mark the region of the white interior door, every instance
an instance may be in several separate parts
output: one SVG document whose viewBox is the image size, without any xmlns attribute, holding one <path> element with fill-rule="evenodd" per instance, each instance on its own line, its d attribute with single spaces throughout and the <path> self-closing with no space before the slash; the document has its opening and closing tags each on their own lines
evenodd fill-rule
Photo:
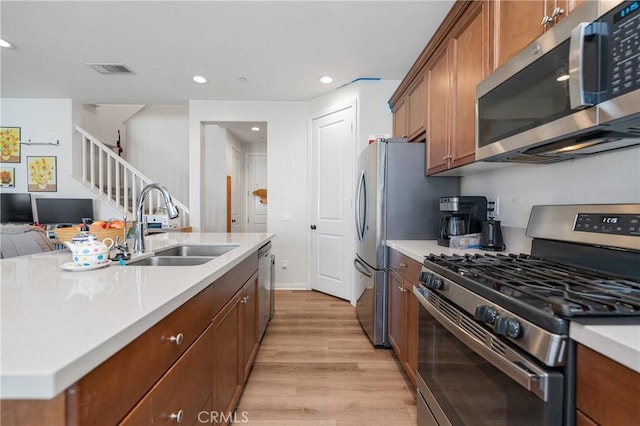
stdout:
<svg viewBox="0 0 640 426">
<path fill-rule="evenodd" d="M 242 152 L 235 147 L 232 147 L 231 164 L 232 175 L 231 184 L 231 232 L 242 232 L 242 201 L 243 175 L 242 171 L 243 167 L 243 157 Z"/>
<path fill-rule="evenodd" d="M 350 301 L 353 294 L 353 269 L 351 265 L 354 255 L 354 237 L 355 231 L 353 205 L 356 142 L 354 130 L 355 116 L 355 107 L 351 106 L 344 109 L 313 120 L 312 129 L 311 225 L 310 276 L 311 288 Z"/>
<path fill-rule="evenodd" d="M 247 199 L 248 211 L 248 225 L 247 232 L 266 232 L 267 228 L 267 204 L 261 202 L 260 198 L 251 193 L 258 189 L 267 189 L 267 203 L 268 201 L 267 168 L 266 154 L 256 154 L 247 155 L 248 165 L 247 171 L 248 177 L 247 181 L 248 183 Z"/>
</svg>

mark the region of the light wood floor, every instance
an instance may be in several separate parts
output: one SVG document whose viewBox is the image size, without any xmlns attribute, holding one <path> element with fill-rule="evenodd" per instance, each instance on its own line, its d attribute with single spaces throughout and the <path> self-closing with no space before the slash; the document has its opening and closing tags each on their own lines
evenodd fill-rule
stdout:
<svg viewBox="0 0 640 426">
<path fill-rule="evenodd" d="M 328 426 L 357 425 L 415 425 L 416 412 L 415 397 L 391 350 L 374 348 L 362 330 L 355 313 L 355 308 L 345 301 L 314 291 L 276 291 L 276 312 L 268 327 L 244 392 L 237 408 L 237 419 L 241 421 L 243 411 L 250 425 L 293 425 L 297 426 L 316 425 Z"/>
</svg>

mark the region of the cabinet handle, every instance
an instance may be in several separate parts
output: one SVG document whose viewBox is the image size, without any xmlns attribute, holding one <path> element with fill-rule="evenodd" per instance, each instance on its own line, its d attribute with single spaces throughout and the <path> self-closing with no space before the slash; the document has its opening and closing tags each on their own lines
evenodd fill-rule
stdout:
<svg viewBox="0 0 640 426">
<path fill-rule="evenodd" d="M 183 341 L 183 339 L 184 337 L 182 333 L 179 333 L 175 336 L 171 336 L 168 340 L 176 344 L 176 345 L 180 345 Z"/>
<path fill-rule="evenodd" d="M 242 298 L 240 302 L 244 304 L 246 304 L 248 302 L 249 298 L 249 296 L 246 296 Z"/>
<path fill-rule="evenodd" d="M 183 419 L 184 415 L 184 411 L 182 410 L 180 410 L 176 413 L 171 413 L 169 417 L 169 418 L 177 423 L 181 423 Z"/>
<path fill-rule="evenodd" d="M 399 263 L 399 266 L 403 268 L 406 268 L 407 266 L 407 265 L 403 263 Z"/>
<path fill-rule="evenodd" d="M 548 16 L 544 16 L 542 19 L 541 24 L 539 25 L 545 26 L 551 22 L 552 21 L 552 17 Z"/>
<path fill-rule="evenodd" d="M 554 8 L 552 12 L 551 17 L 554 18 L 560 15 L 561 15 L 565 12 L 564 9 L 563 9 L 558 6 Z"/>
<path fill-rule="evenodd" d="M 446 154 L 445 156 L 443 156 L 442 160 L 446 160 L 447 158 Z"/>
<path fill-rule="evenodd" d="M 404 288 L 405 287 L 399 286 L 398 285 L 398 289 L 402 292 L 406 292 L 408 290 Z"/>
</svg>

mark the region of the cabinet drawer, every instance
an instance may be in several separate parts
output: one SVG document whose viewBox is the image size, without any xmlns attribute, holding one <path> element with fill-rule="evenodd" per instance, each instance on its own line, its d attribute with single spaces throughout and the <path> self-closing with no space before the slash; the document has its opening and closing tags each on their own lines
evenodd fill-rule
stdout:
<svg viewBox="0 0 640 426">
<path fill-rule="evenodd" d="M 68 414 L 72 424 L 85 425 L 113 425 L 122 419 L 140 399 L 144 395 L 195 340 L 209 324 L 213 315 L 213 285 L 211 285 L 163 319 L 69 388 L 67 392 L 68 400 Z M 176 339 L 180 336 L 180 344 Z"/>
<path fill-rule="evenodd" d="M 422 265 L 418 262 L 407 256 L 393 249 L 389 248 L 389 266 L 413 284 L 417 284 Z"/>
<path fill-rule="evenodd" d="M 626 425 L 637 424 L 640 414 L 640 374 L 584 346 L 578 344 L 577 349 L 576 408 L 595 423 L 601 425 Z"/>
<path fill-rule="evenodd" d="M 132 411 L 127 416 L 121 424 L 125 426 L 135 426 L 149 424 L 160 425 L 180 423 L 189 425 L 198 423 L 199 419 L 210 421 L 211 411 L 206 411 L 199 416 L 203 407 L 207 408 L 207 401 L 210 407 L 210 399 L 212 384 L 212 377 L 213 325 L 209 327 L 187 351 L 180 358 Z"/>
<path fill-rule="evenodd" d="M 213 313 L 215 315 L 227 304 L 249 279 L 258 268 L 258 254 L 255 252 L 231 270 L 215 281 L 214 287 L 213 304 Z"/>
</svg>

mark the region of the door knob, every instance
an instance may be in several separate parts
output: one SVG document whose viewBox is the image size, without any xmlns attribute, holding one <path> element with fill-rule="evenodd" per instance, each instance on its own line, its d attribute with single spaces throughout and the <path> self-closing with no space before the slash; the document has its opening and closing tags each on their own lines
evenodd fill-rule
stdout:
<svg viewBox="0 0 640 426">
<path fill-rule="evenodd" d="M 317 229 L 316 228 L 316 225 L 312 225 L 309 227 L 313 230 Z"/>
</svg>

